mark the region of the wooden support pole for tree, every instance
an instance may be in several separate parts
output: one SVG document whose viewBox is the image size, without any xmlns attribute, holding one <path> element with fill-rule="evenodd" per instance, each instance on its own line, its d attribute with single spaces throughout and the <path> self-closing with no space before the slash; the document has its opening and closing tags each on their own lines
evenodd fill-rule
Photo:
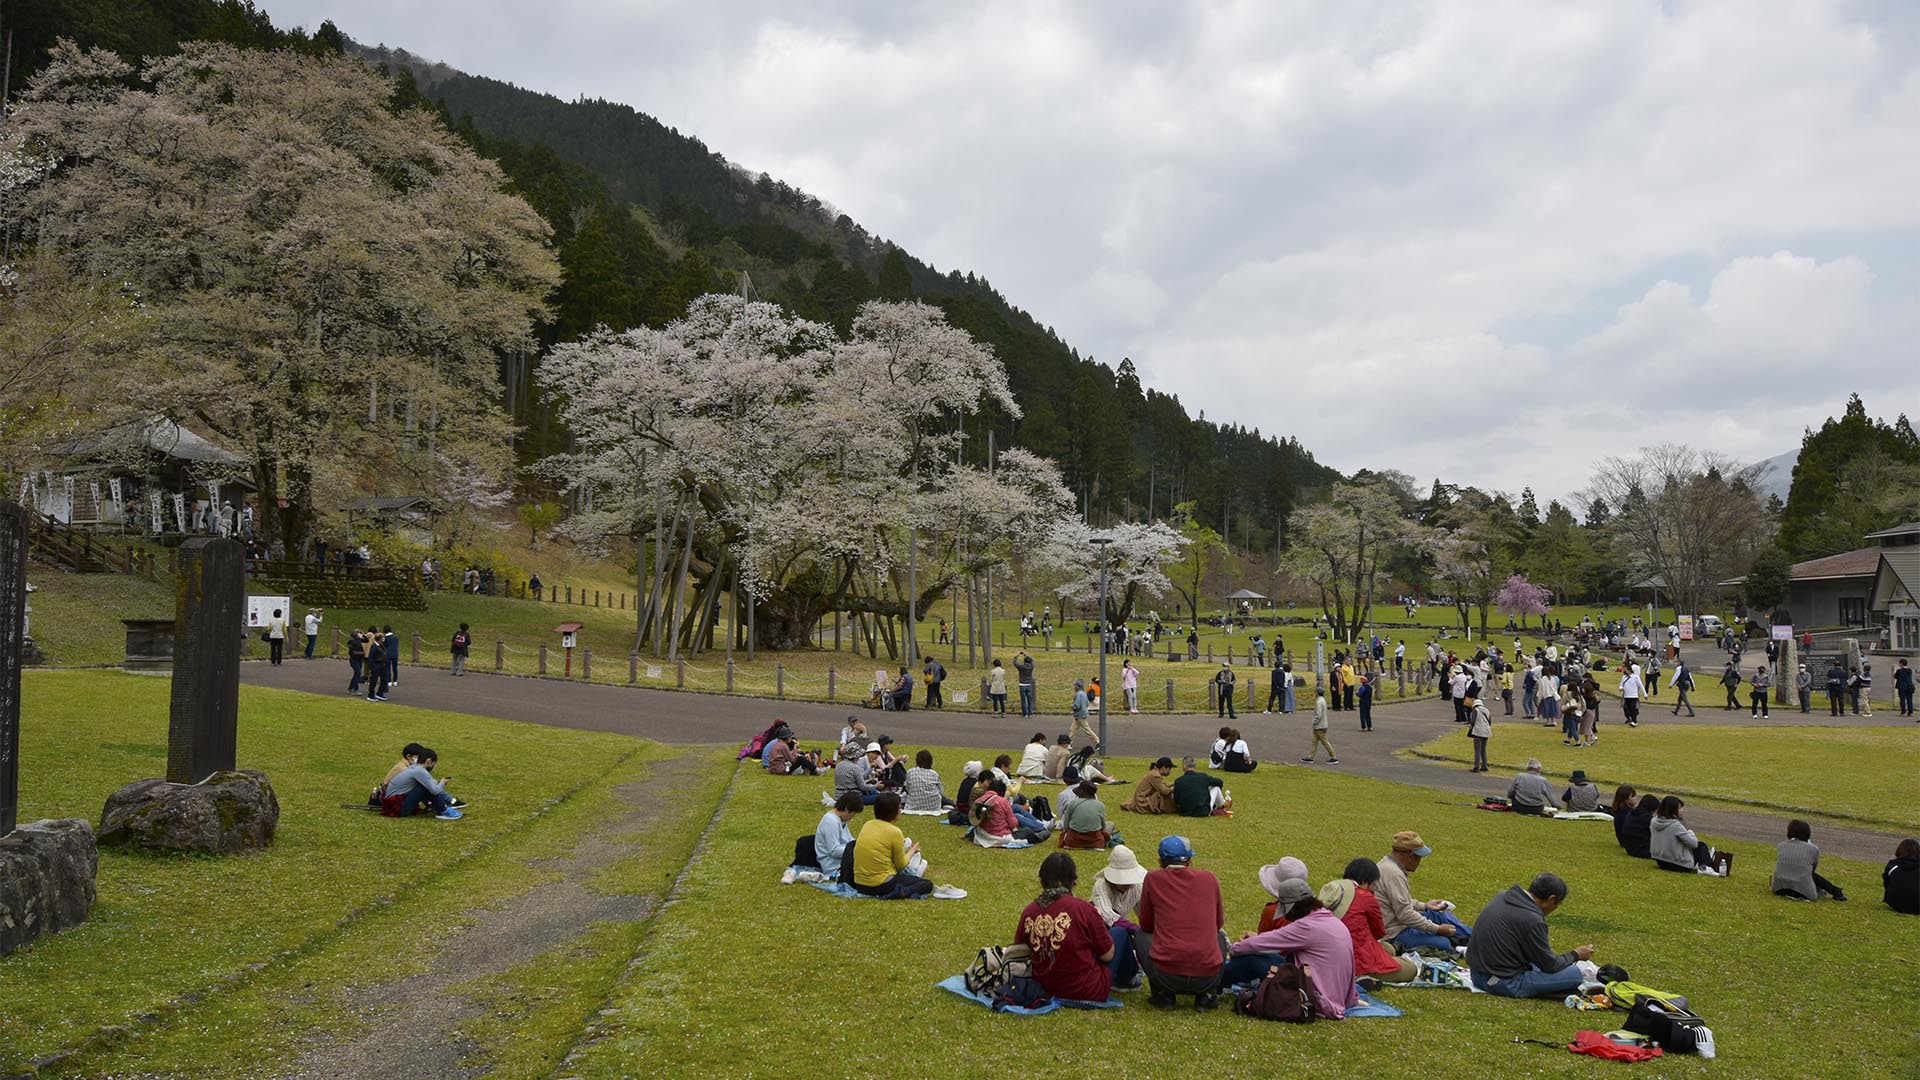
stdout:
<svg viewBox="0 0 1920 1080">
<path fill-rule="evenodd" d="M 500 671 L 504 670 L 505 652 L 504 640 L 496 639 L 495 671 Z"/>
<path fill-rule="evenodd" d="M 538 651 L 537 674 L 544 676 L 547 672 L 547 646 L 543 641 L 538 647 Z"/>
</svg>

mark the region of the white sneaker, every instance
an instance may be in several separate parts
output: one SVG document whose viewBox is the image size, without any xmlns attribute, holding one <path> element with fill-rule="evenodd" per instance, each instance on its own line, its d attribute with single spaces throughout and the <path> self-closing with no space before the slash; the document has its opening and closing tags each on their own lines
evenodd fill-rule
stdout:
<svg viewBox="0 0 1920 1080">
<path fill-rule="evenodd" d="M 940 884 L 935 886 L 931 893 L 932 898 L 945 899 L 957 899 L 964 898 L 968 895 L 966 891 L 957 887 L 946 884 Z"/>
<path fill-rule="evenodd" d="M 815 883 L 824 882 L 828 880 L 822 872 L 810 869 L 797 872 L 794 878 L 795 882 L 808 883 Z"/>
<path fill-rule="evenodd" d="M 794 883 L 798 874 L 798 870 L 794 866 L 789 866 L 783 873 L 781 877 L 781 884 L 786 885 Z"/>
</svg>

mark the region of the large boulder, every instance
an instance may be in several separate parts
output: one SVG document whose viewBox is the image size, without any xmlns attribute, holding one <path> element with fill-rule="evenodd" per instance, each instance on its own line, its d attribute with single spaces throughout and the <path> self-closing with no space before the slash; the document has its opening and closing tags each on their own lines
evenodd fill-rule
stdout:
<svg viewBox="0 0 1920 1080">
<path fill-rule="evenodd" d="M 264 774 L 254 770 L 218 771 L 197 785 L 178 784 L 159 779 L 139 780 L 115 792 L 106 802 L 98 839 L 101 845 L 127 845 L 153 850 L 232 854 L 270 845 L 276 828 L 279 810 L 274 790 Z"/>
<path fill-rule="evenodd" d="M 91 824 L 83 819 L 57 819 L 22 825 L 0 840 L 0 956 L 12 951 L 40 936 L 68 929 L 85 921 L 96 898 L 97 847 Z"/>
</svg>

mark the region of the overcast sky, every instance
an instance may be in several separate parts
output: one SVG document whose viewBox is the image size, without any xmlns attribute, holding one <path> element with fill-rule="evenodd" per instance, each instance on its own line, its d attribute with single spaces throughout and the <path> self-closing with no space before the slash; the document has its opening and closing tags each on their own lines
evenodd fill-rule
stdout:
<svg viewBox="0 0 1920 1080">
<path fill-rule="evenodd" d="M 1325 3 L 660 3 L 637 0 L 264 0 L 276 23 L 312 26 L 331 17 L 345 33 L 542 91 L 623 100 L 729 157 L 813 193 L 933 265 L 975 271 L 1082 351 L 1111 364 L 1131 355 L 1146 382 L 1212 417 L 1295 435 L 1324 462 L 1556 496 L 1583 486 L 1593 458 L 1655 441 L 1684 441 L 1756 461 L 1789 449 L 1857 389 L 1877 416 L 1920 410 L 1920 5 L 1886 2 Z"/>
</svg>

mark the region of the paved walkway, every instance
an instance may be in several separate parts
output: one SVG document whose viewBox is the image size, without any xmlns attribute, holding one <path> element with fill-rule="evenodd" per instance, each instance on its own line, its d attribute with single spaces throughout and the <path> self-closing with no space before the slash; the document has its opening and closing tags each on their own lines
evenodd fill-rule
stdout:
<svg viewBox="0 0 1920 1080">
<path fill-rule="evenodd" d="M 403 666 L 391 702 L 577 729 L 612 732 L 678 744 L 742 743 L 778 716 L 789 722 L 806 742 L 832 740 L 850 714 L 862 717 L 876 735 L 885 732 L 904 745 L 1001 746 L 1014 753 L 1037 731 L 1051 738 L 1070 726 L 1066 716 L 998 717 L 971 708 L 884 713 L 853 707 L 476 673 L 456 678 L 437 668 Z M 1334 713 L 1332 740 L 1342 756 L 1340 766 L 1298 764 L 1294 759 L 1310 742 L 1308 713 L 1284 716 L 1242 712 L 1235 723 L 1271 766 L 1324 769 L 1476 796 L 1503 793 L 1504 778 L 1483 778 L 1437 763 L 1399 758 L 1396 752 L 1452 731 L 1452 707 L 1435 699 L 1376 707 L 1373 733 L 1361 734 L 1354 713 Z M 1221 721 L 1213 717 L 1109 714 L 1109 745 L 1115 757 L 1198 756 L 1210 744 Z M 243 682 L 343 697 L 349 672 L 344 660 L 292 660 L 277 669 L 258 661 L 241 665 Z M 1688 820 L 1703 832 L 1745 841 L 1775 843 L 1783 836 L 1786 813 L 1688 807 Z M 1821 823 L 1819 845 L 1830 855 L 1884 863 L 1900 837 L 1889 832 Z M 1649 723 L 1787 726 L 1832 723 L 1833 717 L 1776 710 L 1770 719 L 1750 719 L 1745 712 L 1702 708 L 1695 719 L 1668 716 L 1665 707 L 1651 701 L 1643 712 Z M 1845 726 L 1913 726 L 1912 722 L 1883 714 L 1871 719 L 1847 717 Z M 1603 723 L 1618 721 L 1618 708 L 1603 704 Z"/>
</svg>

